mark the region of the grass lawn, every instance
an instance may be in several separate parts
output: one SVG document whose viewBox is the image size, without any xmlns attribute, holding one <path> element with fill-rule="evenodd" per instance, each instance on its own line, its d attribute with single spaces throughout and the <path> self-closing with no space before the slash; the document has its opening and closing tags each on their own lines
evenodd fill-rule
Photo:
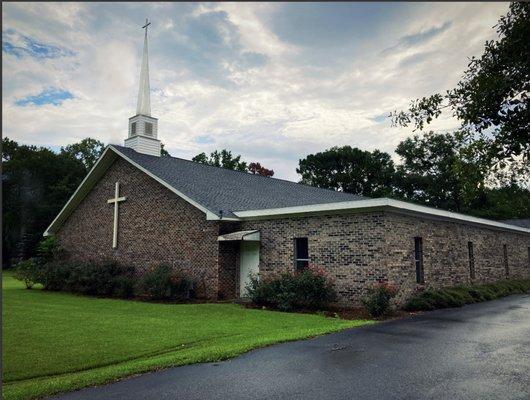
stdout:
<svg viewBox="0 0 530 400">
<path fill-rule="evenodd" d="M 3 399 L 28 399 L 107 382 L 129 375 L 171 366 L 229 358 L 254 348 L 279 342 L 309 337 L 365 324 L 369 321 L 326 318 L 319 315 L 286 313 L 249 309 L 233 304 L 162 304 L 83 297 L 61 293 L 46 292 L 38 289 L 26 290 L 23 285 L 7 274 L 3 274 L 2 336 L 3 344 Z"/>
</svg>

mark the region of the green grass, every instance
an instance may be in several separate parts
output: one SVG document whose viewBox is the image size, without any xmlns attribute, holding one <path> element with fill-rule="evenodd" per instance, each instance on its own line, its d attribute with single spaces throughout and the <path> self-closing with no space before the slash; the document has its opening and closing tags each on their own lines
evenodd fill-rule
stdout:
<svg viewBox="0 0 530 400">
<path fill-rule="evenodd" d="M 3 354 L 3 395 L 5 399 L 29 399 L 108 382 L 133 374 L 179 365 L 220 360 L 235 356 L 251 349 L 280 342 L 305 338 L 371 323 L 367 321 L 334 319 L 312 314 L 298 314 L 249 309 L 233 304 L 159 304 L 131 301 L 82 297 L 68 294 L 25 289 L 21 283 L 4 273 L 3 278 Z"/>
<path fill-rule="evenodd" d="M 434 290 L 434 289 L 427 290 L 409 299 L 405 305 L 405 309 L 411 311 L 426 311 L 443 308 L 454 307 L 460 307 L 467 304 L 495 299 L 513 294 L 530 293 L 530 279 L 524 280 L 511 280 L 479 285 L 459 286 Z"/>
</svg>

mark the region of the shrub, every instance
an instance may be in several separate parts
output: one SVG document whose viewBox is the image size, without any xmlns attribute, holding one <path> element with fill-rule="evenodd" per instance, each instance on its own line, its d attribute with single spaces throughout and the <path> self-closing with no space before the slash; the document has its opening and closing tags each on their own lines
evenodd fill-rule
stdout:
<svg viewBox="0 0 530 400">
<path fill-rule="evenodd" d="M 148 269 L 139 279 L 136 289 L 138 294 L 142 297 L 153 300 L 178 300 L 189 299 L 191 287 L 191 282 L 182 275 L 176 271 L 169 265 L 160 265 Z"/>
<path fill-rule="evenodd" d="M 63 251 L 56 236 L 51 235 L 46 237 L 40 241 L 37 247 L 37 251 L 39 260 L 39 263 L 43 264 L 55 260 L 59 259 L 63 253 Z"/>
<path fill-rule="evenodd" d="M 304 310 L 314 310 L 325 309 L 332 302 L 336 299 L 336 293 L 330 280 L 323 269 L 316 266 L 310 265 L 306 270 L 295 273 L 284 273 L 277 277 L 266 280 L 260 280 L 256 277 L 251 277 L 250 283 L 246 287 L 250 298 L 253 303 L 260 306 L 266 306 L 283 311 Z"/>
<path fill-rule="evenodd" d="M 134 276 L 123 275 L 115 277 L 115 281 L 114 296 L 120 298 L 128 299 L 134 297 L 135 293 L 135 285 L 136 281 Z"/>
<path fill-rule="evenodd" d="M 15 266 L 13 274 L 14 278 L 24 282 L 27 289 L 31 289 L 39 280 L 39 273 L 40 267 L 34 258 L 33 258 L 20 262 Z"/>
<path fill-rule="evenodd" d="M 119 288 L 122 295 L 124 290 L 130 290 L 123 287 L 126 279 L 131 278 L 134 272 L 134 268 L 117 264 L 114 260 L 103 263 L 85 263 L 73 265 L 69 276 L 65 285 L 66 290 L 77 293 L 89 295 L 102 296 L 115 296 L 118 289 L 118 282 L 122 287 Z"/>
<path fill-rule="evenodd" d="M 46 263 L 41 266 L 41 271 L 39 274 L 37 283 L 42 283 L 44 290 L 50 290 L 55 291 L 66 290 L 66 284 L 69 278 L 72 271 L 72 267 L 71 263 L 64 261 L 51 261 Z"/>
<path fill-rule="evenodd" d="M 395 287 L 387 283 L 378 283 L 368 289 L 366 296 L 362 300 L 362 304 L 370 314 L 374 317 L 380 317 L 388 314 L 391 308 L 391 299 L 398 293 Z"/>
<path fill-rule="evenodd" d="M 518 280 L 514 281 L 505 281 L 481 285 L 461 286 L 439 289 L 429 289 L 414 296 L 406 302 L 404 309 L 410 311 L 425 311 L 450 307 L 459 307 L 464 305 L 498 298 L 519 293 L 530 293 L 530 280 Z"/>
</svg>

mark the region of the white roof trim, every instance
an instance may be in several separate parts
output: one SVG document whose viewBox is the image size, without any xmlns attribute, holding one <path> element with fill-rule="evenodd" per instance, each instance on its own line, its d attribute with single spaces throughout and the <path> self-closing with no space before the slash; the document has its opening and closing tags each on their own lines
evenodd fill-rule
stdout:
<svg viewBox="0 0 530 400">
<path fill-rule="evenodd" d="M 247 231 L 238 231 L 218 236 L 218 241 L 260 241 L 260 232 L 257 230 L 249 230 Z"/>
<path fill-rule="evenodd" d="M 140 170 L 148 175 L 171 191 L 179 196 L 189 203 L 205 213 L 207 220 L 218 220 L 239 221 L 239 218 L 228 217 L 224 216 L 221 217 L 195 201 L 166 182 L 138 164 L 111 145 L 109 145 L 110 148 L 127 161 Z"/>
<path fill-rule="evenodd" d="M 109 145 L 56 217 L 44 232 L 44 236 L 55 233 L 61 225 L 87 194 L 82 191 L 90 188 L 96 183 L 92 180 L 99 172 L 103 173 L 111 164 L 117 155 L 119 156 L 192 205 L 206 214 L 206 220 L 221 220 L 232 221 L 247 220 L 283 216 L 325 212 L 332 211 L 351 211 L 355 210 L 389 208 L 398 211 L 406 212 L 488 226 L 496 228 L 526 233 L 530 233 L 530 229 L 495 221 L 457 213 L 386 198 L 381 198 L 301 206 L 241 211 L 233 211 L 237 218 L 217 215 L 170 185 L 129 158 L 114 147 Z M 114 153 L 114 157 L 110 158 L 110 149 Z M 105 168 L 102 172 L 97 170 Z"/>
<path fill-rule="evenodd" d="M 424 206 L 387 198 L 372 199 L 343 202 L 319 204 L 304 206 L 238 211 L 232 212 L 238 217 L 242 219 L 254 219 L 277 216 L 282 216 L 331 211 L 338 211 L 357 210 L 375 208 L 388 208 L 442 218 L 489 226 L 504 229 L 527 233 L 530 233 L 530 229 L 486 219 Z"/>
<path fill-rule="evenodd" d="M 107 147 L 80 184 L 61 210 L 47 228 L 43 234 L 43 236 L 48 236 L 53 233 L 51 230 L 55 228 L 56 229 L 60 227 L 64 221 L 60 222 L 59 221 L 64 215 L 66 213 L 70 206 L 81 191 L 81 190 L 87 183 L 89 179 L 98 168 L 102 165 L 106 155 L 109 153 L 109 147 Z M 57 224 L 59 226 L 54 226 Z"/>
<path fill-rule="evenodd" d="M 207 215 L 212 214 L 209 216 L 216 215 L 203 206 L 193 200 L 192 199 L 176 189 L 172 186 L 143 167 L 122 153 L 110 144 L 109 147 L 110 148 L 127 161 L 140 170 L 177 195 L 185 200 L 189 203 L 197 208 L 203 212 Z M 219 217 L 215 218 L 219 220 Z"/>
<path fill-rule="evenodd" d="M 105 150 L 86 176 L 73 194 L 52 222 L 44 232 L 43 236 L 47 236 L 56 232 L 87 194 L 95 182 L 90 181 L 100 172 L 104 172 L 111 164 L 117 156 L 121 157 L 171 191 L 198 209 L 205 213 L 207 220 L 239 220 L 238 218 L 226 217 L 220 217 L 173 187 L 135 162 L 111 145 L 109 145 Z M 109 159 L 113 151 L 114 157 Z M 103 171 L 97 171 L 103 168 L 105 168 Z M 88 189 L 87 193 L 82 192 Z M 104 165 L 107 162 L 106 168 Z"/>
</svg>

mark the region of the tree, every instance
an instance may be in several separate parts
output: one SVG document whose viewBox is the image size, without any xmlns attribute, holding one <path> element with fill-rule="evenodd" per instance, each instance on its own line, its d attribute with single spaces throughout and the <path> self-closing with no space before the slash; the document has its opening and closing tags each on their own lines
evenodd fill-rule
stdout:
<svg viewBox="0 0 530 400">
<path fill-rule="evenodd" d="M 401 164 L 397 166 L 394 180 L 396 197 L 425 204 L 435 207 L 461 212 L 469 209 L 474 199 L 483 195 L 485 178 L 488 170 L 481 164 L 476 162 L 476 151 L 467 144 L 463 134 L 437 134 L 430 132 L 422 136 L 416 135 L 401 142 L 395 151 L 401 158 Z"/>
<path fill-rule="evenodd" d="M 274 171 L 270 169 L 268 169 L 264 167 L 258 162 L 251 162 L 248 166 L 248 172 L 259 175 L 267 177 L 271 177 L 274 175 Z"/>
<path fill-rule="evenodd" d="M 299 160 L 299 167 L 297 171 L 302 177 L 301 182 L 307 184 L 318 187 L 332 189 L 367 196 L 377 197 L 390 195 L 392 191 L 392 185 L 395 169 L 394 164 L 389 154 L 376 150 L 372 152 L 362 150 L 348 146 L 334 147 L 323 152 L 309 155 L 304 159 Z"/>
<path fill-rule="evenodd" d="M 45 229 L 63 206 L 86 174 L 87 170 L 82 161 L 66 152 L 55 153 L 47 149 L 34 146 L 19 145 L 5 137 L 2 142 L 2 153 L 3 167 L 2 182 L 3 196 L 2 200 L 3 236 L 3 261 L 7 266 L 13 258 L 25 259 L 36 255 L 36 246 L 40 240 Z"/>
<path fill-rule="evenodd" d="M 101 141 L 91 138 L 86 138 L 77 143 L 61 147 L 61 153 L 67 154 L 81 161 L 84 165 L 88 172 L 99 158 L 104 150 L 105 146 Z"/>
<path fill-rule="evenodd" d="M 214 166 L 235 170 L 246 172 L 247 170 L 247 163 L 241 160 L 241 155 L 235 156 L 235 158 L 229 150 L 224 149 L 220 151 L 216 150 L 210 154 L 209 158 L 204 152 L 199 154 L 192 158 L 192 161 Z"/>
<path fill-rule="evenodd" d="M 498 220 L 517 218 L 530 218 L 530 190 L 522 188 L 515 184 L 497 188 L 487 188 L 483 196 L 479 197 L 472 203 L 470 213 L 475 216 L 480 217 Z"/>
<path fill-rule="evenodd" d="M 165 147 L 163 143 L 161 143 L 161 156 L 166 156 L 170 157 L 170 156 L 169 152 L 165 149 Z"/>
<path fill-rule="evenodd" d="M 498 39 L 486 42 L 483 55 L 479 58 L 472 57 L 465 72 L 457 87 L 442 94 L 438 93 L 421 99 L 412 101 L 407 111 L 395 112 L 391 114 L 394 125 L 407 126 L 411 125 L 417 130 L 422 130 L 435 119 L 439 117 L 444 110 L 452 111 L 452 115 L 461 121 L 461 131 L 466 133 L 474 140 L 480 139 L 488 145 L 483 146 L 482 163 L 502 169 L 515 158 L 520 157 L 525 163 L 529 163 L 530 142 L 529 138 L 530 126 L 530 109 L 529 105 L 530 81 L 530 2 L 515 2 L 510 4 L 508 14 L 501 17 L 496 27 Z"/>
</svg>

